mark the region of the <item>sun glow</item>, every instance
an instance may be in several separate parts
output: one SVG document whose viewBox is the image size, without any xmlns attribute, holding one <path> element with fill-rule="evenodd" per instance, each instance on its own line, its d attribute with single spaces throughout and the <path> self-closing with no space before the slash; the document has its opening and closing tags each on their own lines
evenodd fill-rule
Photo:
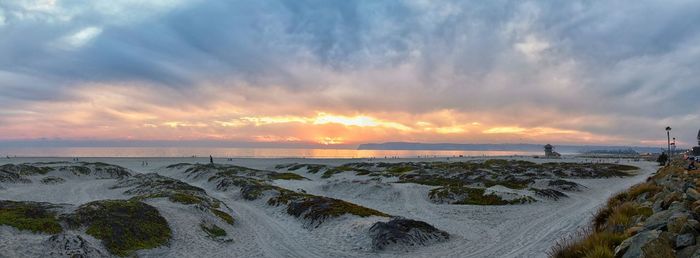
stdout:
<svg viewBox="0 0 700 258">
<path fill-rule="evenodd" d="M 87 137 L 111 139 L 128 137 L 132 139 L 186 140 L 209 139 L 236 141 L 275 142 L 303 142 L 329 145 L 392 141 L 443 142 L 509 142 L 542 140 L 587 142 L 603 138 L 587 132 L 571 130 L 550 126 L 530 127 L 523 125 L 501 124 L 502 117 L 446 109 L 423 113 L 395 112 L 343 112 L 335 110 L 325 110 L 308 113 L 304 108 L 259 106 L 243 107 L 226 102 L 213 102 L 204 107 L 173 107 L 152 105 L 142 102 L 128 101 L 135 97 L 129 87 L 96 86 L 90 90 L 86 89 L 81 96 L 86 100 L 68 105 L 58 102 L 35 107 L 19 115 L 7 114 L 7 126 L 0 131 L 25 138 L 52 137 L 78 138 Z M 60 128 L 50 127 L 57 124 L 69 124 L 70 127 Z M 30 131 L 22 125 L 36 124 L 45 126 L 32 126 Z M 158 96 L 157 92 L 149 92 L 148 96 Z"/>
<path fill-rule="evenodd" d="M 332 145 L 341 144 L 343 143 L 343 139 L 342 138 L 328 137 L 323 137 L 319 139 L 318 142 L 325 145 Z"/>
<path fill-rule="evenodd" d="M 380 127 L 391 128 L 399 130 L 409 131 L 414 129 L 400 123 L 377 119 L 366 115 L 348 116 L 330 114 L 323 112 L 318 112 L 315 117 L 291 116 L 254 116 L 242 117 L 240 120 L 254 124 L 255 126 L 259 126 L 273 124 L 296 123 L 315 125 L 337 124 L 345 126 L 370 127 Z M 227 124 L 231 124 L 234 122 L 227 122 Z"/>
</svg>

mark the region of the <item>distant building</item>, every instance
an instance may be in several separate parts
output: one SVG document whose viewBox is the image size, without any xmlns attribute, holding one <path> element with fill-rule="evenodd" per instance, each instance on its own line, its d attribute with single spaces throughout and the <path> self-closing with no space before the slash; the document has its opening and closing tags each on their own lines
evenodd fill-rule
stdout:
<svg viewBox="0 0 700 258">
<path fill-rule="evenodd" d="M 562 155 L 554 151 L 554 146 L 550 145 L 552 144 L 547 144 L 544 146 L 545 154 L 545 158 L 560 158 L 561 156 Z"/>
<path fill-rule="evenodd" d="M 700 156 L 700 131 L 699 129 L 697 138 L 698 142 L 698 146 L 694 147 L 693 148 L 693 155 L 696 156 Z"/>
</svg>

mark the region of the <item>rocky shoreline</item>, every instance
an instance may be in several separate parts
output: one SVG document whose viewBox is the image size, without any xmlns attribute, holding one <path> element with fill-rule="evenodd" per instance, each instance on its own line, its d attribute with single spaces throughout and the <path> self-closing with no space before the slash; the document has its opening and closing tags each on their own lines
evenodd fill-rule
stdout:
<svg viewBox="0 0 700 258">
<path fill-rule="evenodd" d="M 594 217 L 589 228 L 580 231 L 575 236 L 561 239 L 550 252 L 550 257 L 560 258 L 571 257 L 619 257 L 626 258 L 647 257 L 664 257 L 695 258 L 700 257 L 700 182 L 700 170 L 687 171 L 683 168 L 684 162 L 680 161 L 660 169 L 643 183 L 634 186 L 611 197 L 604 207 L 600 209 Z"/>
</svg>

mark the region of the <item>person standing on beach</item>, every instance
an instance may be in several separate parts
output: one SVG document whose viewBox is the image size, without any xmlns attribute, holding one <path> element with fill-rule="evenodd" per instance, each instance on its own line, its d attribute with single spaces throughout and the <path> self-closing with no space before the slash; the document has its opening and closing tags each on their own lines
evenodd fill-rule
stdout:
<svg viewBox="0 0 700 258">
<path fill-rule="evenodd" d="M 215 163 L 213 162 L 213 158 L 210 154 L 210 164 L 211 164 Z"/>
</svg>

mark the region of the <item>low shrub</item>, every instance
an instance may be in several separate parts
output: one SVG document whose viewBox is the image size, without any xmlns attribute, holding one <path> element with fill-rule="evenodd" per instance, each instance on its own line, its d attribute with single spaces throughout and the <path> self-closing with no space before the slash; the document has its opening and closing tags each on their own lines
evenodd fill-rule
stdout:
<svg viewBox="0 0 700 258">
<path fill-rule="evenodd" d="M 108 250 L 113 254 L 120 256 L 128 256 L 133 254 L 137 250 L 154 248 L 167 243 L 171 237 L 172 233 L 166 220 L 161 216 L 156 208 L 136 200 L 105 200 L 101 201 L 96 201 L 81 205 L 69 219 L 74 224 L 87 226 L 86 233 L 100 239 Z"/>
<path fill-rule="evenodd" d="M 28 202 L 0 201 L 0 225 L 5 225 L 14 227 L 21 230 L 27 230 L 36 233 L 54 234 L 59 233 L 63 230 L 56 217 L 56 214 L 38 203 Z"/>
<path fill-rule="evenodd" d="M 269 175 L 270 179 L 275 180 L 303 180 L 308 179 L 304 177 L 294 173 L 286 172 L 288 173 L 276 173 Z"/>
<path fill-rule="evenodd" d="M 209 225 L 202 223 L 201 225 L 200 223 L 200 228 L 211 237 L 214 238 L 222 237 L 227 235 L 227 232 L 223 229 L 213 224 Z"/>
<path fill-rule="evenodd" d="M 600 258 L 614 257 L 613 253 L 613 249 L 627 238 L 623 233 L 615 233 L 607 231 L 596 231 L 593 229 L 587 228 L 579 231 L 573 235 L 558 241 L 548 253 L 550 257 L 557 258 L 579 258 L 583 257 Z"/>
<path fill-rule="evenodd" d="M 235 221 L 233 217 L 229 214 L 220 210 L 215 209 L 211 209 L 211 212 L 215 215 L 223 220 L 227 223 L 233 225 Z"/>
</svg>

